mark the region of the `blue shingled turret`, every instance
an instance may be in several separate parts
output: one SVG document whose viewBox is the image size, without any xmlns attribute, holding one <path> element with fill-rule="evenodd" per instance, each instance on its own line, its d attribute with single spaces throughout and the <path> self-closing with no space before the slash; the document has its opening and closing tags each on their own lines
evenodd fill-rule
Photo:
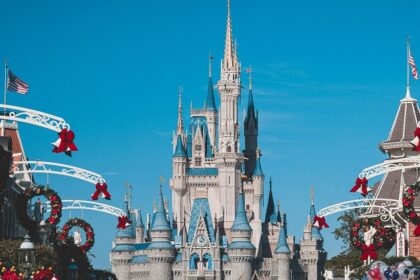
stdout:
<svg viewBox="0 0 420 280">
<path fill-rule="evenodd" d="M 144 228 L 144 224 L 142 218 L 141 210 L 139 208 L 138 212 L 137 227 L 142 228 Z"/>
<path fill-rule="evenodd" d="M 323 238 L 318 227 L 312 226 L 312 232 L 311 230 L 312 235 L 312 239 L 313 238 L 317 240 L 323 240 Z M 312 204 L 310 208 L 310 217 L 312 223 L 313 221 L 316 213 L 314 204 L 312 202 Z"/>
<path fill-rule="evenodd" d="M 167 219 L 165 207 L 164 209 L 164 203 L 163 199 L 162 190 L 160 190 L 158 202 L 157 200 L 157 209 L 155 213 L 154 214 L 151 229 L 153 231 L 159 231 L 166 230 L 170 231 L 171 227 Z"/>
<path fill-rule="evenodd" d="M 286 214 L 284 214 L 283 217 L 283 222 L 280 227 L 278 243 L 276 249 L 275 248 L 275 253 L 280 254 L 290 254 L 291 252 L 287 243 L 287 229 Z"/>
<path fill-rule="evenodd" d="M 205 105 L 205 109 L 208 110 L 212 111 L 216 111 L 215 99 L 214 95 L 212 78 L 210 75 L 208 85 L 208 91 L 206 100 Z"/>
<path fill-rule="evenodd" d="M 264 176 L 264 174 L 262 170 L 260 159 L 260 156 L 257 156 L 257 158 L 255 168 L 253 174 L 253 176 Z"/>
<path fill-rule="evenodd" d="M 187 157 L 187 154 L 182 143 L 182 139 L 180 134 L 179 136 L 178 134 L 176 148 L 173 157 Z"/>
<path fill-rule="evenodd" d="M 251 225 L 250 227 L 246 214 L 244 197 L 243 192 L 239 193 L 237 205 L 236 210 L 235 219 L 233 224 L 231 228 L 231 231 L 252 231 Z"/>
<path fill-rule="evenodd" d="M 258 123 L 257 116 L 256 116 L 254 104 L 253 97 L 251 82 L 250 80 L 249 99 L 248 97 L 247 113 L 245 119 L 245 124 L 247 127 L 249 122 L 252 118 L 253 119 L 256 126 L 258 127 Z"/>
<path fill-rule="evenodd" d="M 135 231 L 134 229 L 135 225 L 135 221 L 132 221 L 131 217 L 131 210 L 128 202 L 127 195 L 126 193 L 124 201 L 124 206 L 127 218 L 132 222 L 132 224 L 124 229 L 119 229 L 116 234 L 116 237 L 120 237 L 133 238 L 135 237 Z"/>
</svg>

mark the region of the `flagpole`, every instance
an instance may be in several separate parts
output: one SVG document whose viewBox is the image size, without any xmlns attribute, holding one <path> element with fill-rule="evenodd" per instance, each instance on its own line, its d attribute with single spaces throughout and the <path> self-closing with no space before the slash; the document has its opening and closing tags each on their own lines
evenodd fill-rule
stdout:
<svg viewBox="0 0 420 280">
<path fill-rule="evenodd" d="M 407 63 L 406 61 L 407 65 L 407 90 L 409 90 L 410 84 L 410 74 L 409 63 L 410 47 L 410 36 L 407 36 Z"/>
<path fill-rule="evenodd" d="M 6 114 L 6 110 L 7 96 L 7 59 L 5 59 L 4 62 L 4 112 L 3 110 L 4 115 Z"/>
</svg>

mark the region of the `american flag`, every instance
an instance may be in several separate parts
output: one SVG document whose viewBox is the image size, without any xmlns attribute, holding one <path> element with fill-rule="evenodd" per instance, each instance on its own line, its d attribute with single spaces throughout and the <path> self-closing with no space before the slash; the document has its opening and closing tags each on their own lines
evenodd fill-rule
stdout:
<svg viewBox="0 0 420 280">
<path fill-rule="evenodd" d="M 411 67 L 413 78 L 417 80 L 418 78 L 418 74 L 416 66 L 414 60 L 413 56 L 411 54 L 411 49 L 409 52 L 409 57 L 408 62 Z"/>
<path fill-rule="evenodd" d="M 14 73 L 9 70 L 8 70 L 7 89 L 10 91 L 16 92 L 22 94 L 27 94 L 27 93 L 29 89 L 29 85 L 16 76 Z"/>
</svg>

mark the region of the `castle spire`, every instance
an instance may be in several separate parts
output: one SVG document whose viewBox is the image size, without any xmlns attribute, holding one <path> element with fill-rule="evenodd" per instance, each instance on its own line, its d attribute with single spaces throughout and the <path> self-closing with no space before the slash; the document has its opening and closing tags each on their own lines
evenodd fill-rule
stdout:
<svg viewBox="0 0 420 280">
<path fill-rule="evenodd" d="M 212 111 L 216 111 L 215 99 L 214 95 L 212 77 L 212 60 L 213 58 L 210 54 L 209 59 L 209 72 L 208 89 L 207 96 L 205 104 L 205 109 L 208 110 Z"/>
<path fill-rule="evenodd" d="M 179 89 L 179 93 L 178 108 L 178 113 L 177 130 L 177 135 L 182 135 L 183 133 L 183 122 L 182 105 L 182 97 L 183 89 L 180 85 Z"/>
<path fill-rule="evenodd" d="M 280 254 L 290 254 L 291 252 L 287 243 L 287 229 L 286 214 L 284 214 L 283 217 L 283 222 L 280 227 L 279 236 L 279 237 L 276 249 L 275 248 L 275 253 Z"/>
<path fill-rule="evenodd" d="M 226 70 L 231 69 L 236 66 L 237 66 L 237 57 L 236 50 L 233 39 L 232 30 L 231 18 L 230 7 L 230 0 L 228 0 L 227 3 L 227 24 L 226 29 L 225 46 L 223 62 L 223 69 Z"/>
<path fill-rule="evenodd" d="M 269 185 L 269 196 L 267 205 L 267 209 L 265 219 L 265 223 L 270 223 L 275 224 L 277 219 L 275 211 L 275 206 L 272 191 L 272 179 L 270 176 Z"/>
<path fill-rule="evenodd" d="M 314 202 L 314 189 L 312 186 L 311 191 L 311 199 L 310 214 L 308 220 L 308 227 L 311 226 L 312 239 L 313 238 L 319 240 L 323 240 L 323 238 L 318 227 L 312 226 L 312 222 L 314 221 L 314 216 L 315 218 L 316 212 Z"/>
</svg>

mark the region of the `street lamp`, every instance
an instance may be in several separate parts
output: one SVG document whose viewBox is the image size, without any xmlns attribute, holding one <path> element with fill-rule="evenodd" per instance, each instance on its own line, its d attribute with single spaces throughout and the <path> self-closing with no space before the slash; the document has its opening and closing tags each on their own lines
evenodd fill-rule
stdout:
<svg viewBox="0 0 420 280">
<path fill-rule="evenodd" d="M 78 280 L 78 267 L 74 259 L 71 259 L 70 264 L 68 266 L 68 280 Z"/>
<path fill-rule="evenodd" d="M 25 278 L 25 279 L 29 279 L 33 267 L 35 267 L 35 253 L 34 244 L 32 243 L 30 238 L 28 234 L 26 234 L 22 243 L 18 251 L 18 264 L 20 271 L 24 272 Z"/>
</svg>

